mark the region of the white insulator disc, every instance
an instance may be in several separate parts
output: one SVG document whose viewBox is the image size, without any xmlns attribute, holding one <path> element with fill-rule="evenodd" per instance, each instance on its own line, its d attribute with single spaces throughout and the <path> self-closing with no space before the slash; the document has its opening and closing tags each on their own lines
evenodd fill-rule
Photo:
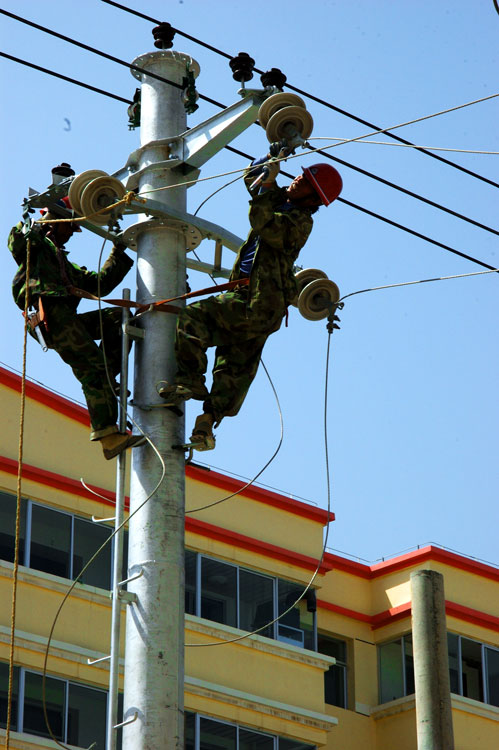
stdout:
<svg viewBox="0 0 499 750">
<path fill-rule="evenodd" d="M 108 223 L 111 213 L 109 210 L 105 210 L 101 213 L 97 213 L 120 200 L 125 194 L 126 190 L 122 183 L 117 178 L 106 175 L 97 177 L 86 185 L 81 195 L 80 200 L 82 212 L 82 216 L 87 216 L 92 223 L 104 225 Z"/>
<path fill-rule="evenodd" d="M 327 318 L 329 314 L 329 310 L 328 303 L 335 303 L 339 301 L 340 297 L 339 289 L 335 282 L 328 279 L 317 279 L 304 287 L 298 298 L 298 308 L 302 316 L 308 320 L 315 321 Z"/>
<path fill-rule="evenodd" d="M 90 181 L 98 177 L 108 175 L 105 171 L 95 169 L 93 170 L 88 170 L 77 175 L 71 183 L 68 193 L 69 200 L 74 211 L 81 216 L 82 215 L 81 206 L 81 194 Z"/>
<path fill-rule="evenodd" d="M 296 307 L 298 307 L 298 297 L 299 295 L 306 285 L 318 279 L 328 279 L 327 275 L 323 270 L 312 268 L 302 269 L 295 274 L 295 278 L 297 282 L 298 288 L 297 296 L 296 297 L 291 304 Z"/>
<path fill-rule="evenodd" d="M 307 109 L 303 99 L 297 95 L 291 93 L 283 92 L 274 94 L 267 98 L 259 108 L 258 117 L 260 124 L 264 129 L 267 125 L 268 121 L 273 114 L 280 109 L 287 106 L 298 106 L 304 109 Z"/>
<path fill-rule="evenodd" d="M 289 138 L 290 134 L 287 128 L 290 126 L 305 140 L 311 135 L 313 128 L 313 118 L 307 110 L 297 106 L 289 106 L 281 109 L 274 113 L 270 118 L 266 126 L 266 134 L 269 142 L 272 142 L 284 139 Z"/>
</svg>

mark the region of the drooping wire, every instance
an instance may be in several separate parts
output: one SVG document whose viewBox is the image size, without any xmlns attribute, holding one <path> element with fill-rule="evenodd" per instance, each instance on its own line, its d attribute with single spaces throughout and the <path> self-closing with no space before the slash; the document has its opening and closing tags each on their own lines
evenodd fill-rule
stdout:
<svg viewBox="0 0 499 750">
<path fill-rule="evenodd" d="M 371 128 L 375 128 L 379 132 L 385 132 L 391 138 L 408 145 L 414 145 L 409 141 L 378 126 L 343 109 L 323 99 L 290 84 L 286 82 L 285 86 L 291 90 L 316 102 L 353 120 Z M 452 167 L 466 173 L 495 187 L 499 187 L 498 183 L 439 155 L 420 147 L 416 147 L 419 151 Z M 175 28 L 176 33 L 225 58 L 231 60 L 233 56 L 187 33 Z M 161 23 L 158 20 L 127 7 L 113 0 L 101 0 L 105 3 L 117 7 L 119 9 L 156 24 Z M 254 67 L 255 72 L 262 74 L 264 71 Z M 493 0 L 495 5 L 498 0 Z"/>
<path fill-rule="evenodd" d="M 276 617 L 259 628 L 240 636 L 226 640 L 216 641 L 209 643 L 186 643 L 185 647 L 208 647 L 228 644 L 241 641 L 251 636 L 259 633 L 273 625 L 294 609 L 305 596 L 313 584 L 320 571 L 325 556 L 329 532 L 329 527 L 332 513 L 331 506 L 331 484 L 329 460 L 327 421 L 328 388 L 329 372 L 330 350 L 331 332 L 328 332 L 328 337 L 326 355 L 325 382 L 324 389 L 324 436 L 325 458 L 325 465 L 327 492 L 327 514 L 326 529 L 320 558 L 312 576 L 300 595 L 287 609 Z"/>
</svg>

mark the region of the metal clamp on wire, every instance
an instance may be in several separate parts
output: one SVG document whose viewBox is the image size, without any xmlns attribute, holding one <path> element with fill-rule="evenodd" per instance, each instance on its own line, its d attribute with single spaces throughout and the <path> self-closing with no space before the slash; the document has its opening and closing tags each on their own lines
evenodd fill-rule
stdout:
<svg viewBox="0 0 499 750">
<path fill-rule="evenodd" d="M 340 330 L 340 326 L 336 322 L 340 322 L 340 318 L 336 314 L 336 310 L 342 310 L 344 306 L 344 302 L 328 302 L 327 304 L 329 312 L 327 320 L 327 330 L 329 334 L 333 333 L 335 328 L 336 329 Z"/>
</svg>

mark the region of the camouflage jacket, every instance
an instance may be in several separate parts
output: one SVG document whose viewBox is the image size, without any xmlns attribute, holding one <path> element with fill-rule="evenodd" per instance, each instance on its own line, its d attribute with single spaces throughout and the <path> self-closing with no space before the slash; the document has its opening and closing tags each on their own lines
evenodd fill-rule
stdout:
<svg viewBox="0 0 499 750">
<path fill-rule="evenodd" d="M 249 220 L 252 228 L 245 243 L 241 246 L 231 274 L 231 280 L 239 277 L 241 256 L 247 246 L 257 237 L 258 240 L 250 277 L 249 290 L 250 294 L 249 309 L 259 317 L 268 317 L 270 331 L 277 330 L 280 326 L 287 307 L 297 295 L 297 286 L 293 270 L 295 262 L 311 231 L 313 224 L 312 209 L 293 206 L 286 210 L 282 210 L 287 198 L 285 189 L 275 186 L 267 191 L 253 196 L 250 202 Z M 254 179 L 254 175 L 245 179 L 247 184 Z"/>
<path fill-rule="evenodd" d="M 81 299 L 71 293 L 71 286 L 78 288 L 95 295 L 99 292 L 98 274 L 69 261 L 67 257 L 68 251 L 60 249 L 41 231 L 35 228 L 31 233 L 30 268 L 30 278 L 29 285 L 31 298 L 41 295 L 47 295 L 52 297 L 65 298 L 75 311 Z M 21 222 L 11 229 L 8 240 L 8 247 L 19 267 L 12 283 L 13 296 L 17 306 L 24 310 L 24 298 L 26 283 L 26 255 L 27 239 L 22 230 L 23 224 Z M 114 247 L 101 269 L 100 276 L 100 296 L 108 294 L 125 276 L 134 263 L 127 255 Z"/>
</svg>

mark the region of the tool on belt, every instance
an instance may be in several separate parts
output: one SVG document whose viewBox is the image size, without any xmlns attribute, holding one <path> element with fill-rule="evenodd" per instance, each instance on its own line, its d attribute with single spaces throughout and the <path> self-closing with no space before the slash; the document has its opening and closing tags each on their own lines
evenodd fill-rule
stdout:
<svg viewBox="0 0 499 750">
<path fill-rule="evenodd" d="M 35 333 L 42 348 L 43 353 L 44 352 L 48 351 L 48 347 L 44 338 L 42 330 L 45 326 L 45 312 L 43 306 L 41 296 L 38 300 L 38 310 L 32 313 L 28 313 L 28 324 L 31 330 Z M 23 311 L 23 318 L 25 314 Z"/>
</svg>

